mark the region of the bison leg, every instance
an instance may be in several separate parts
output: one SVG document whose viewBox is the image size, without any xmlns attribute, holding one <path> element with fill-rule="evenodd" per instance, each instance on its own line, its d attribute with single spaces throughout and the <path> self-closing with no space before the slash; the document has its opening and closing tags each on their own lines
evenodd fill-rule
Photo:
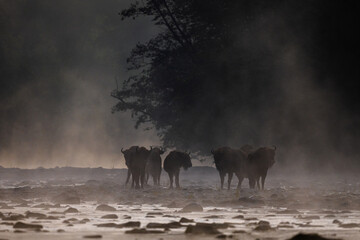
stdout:
<svg viewBox="0 0 360 240">
<path fill-rule="evenodd" d="M 157 185 L 160 186 L 160 182 L 161 170 L 160 171 L 158 174 L 157 179 Z"/>
<path fill-rule="evenodd" d="M 260 177 L 256 177 L 256 181 L 255 179 L 256 183 L 256 186 L 258 190 L 262 189 L 260 187 Z"/>
<path fill-rule="evenodd" d="M 179 181 L 179 175 L 180 169 L 176 171 L 175 174 L 175 178 L 176 188 L 180 188 Z"/>
<path fill-rule="evenodd" d="M 256 181 L 257 183 L 256 178 L 253 177 L 249 177 L 249 187 L 250 189 L 254 189 L 255 187 Z"/>
<path fill-rule="evenodd" d="M 132 170 L 131 173 L 130 171 L 132 179 L 131 188 L 134 188 L 135 186 L 135 180 L 136 182 L 133 172 L 132 174 Z"/>
<path fill-rule="evenodd" d="M 157 184 L 157 178 L 156 174 L 152 174 L 153 182 L 154 186 L 158 185 Z"/>
<path fill-rule="evenodd" d="M 168 173 L 170 180 L 170 189 L 174 188 L 173 187 L 173 173 L 172 172 L 168 172 Z"/>
<path fill-rule="evenodd" d="M 130 179 L 131 173 L 130 169 L 129 168 L 127 172 L 127 176 L 126 180 L 125 185 L 127 185 Z"/>
<path fill-rule="evenodd" d="M 238 182 L 237 189 L 240 189 L 242 184 L 242 182 L 244 178 L 241 174 L 237 173 L 235 173 L 239 181 Z"/>
<path fill-rule="evenodd" d="M 264 190 L 264 187 L 265 179 L 267 175 L 266 171 L 263 175 L 262 173 L 261 180 L 262 190 Z"/>
<path fill-rule="evenodd" d="M 228 190 L 230 190 L 231 183 L 233 175 L 232 171 L 231 173 L 230 171 L 228 174 Z"/>
<path fill-rule="evenodd" d="M 145 182 L 145 172 L 141 172 L 140 177 L 141 188 L 144 188 Z"/>
<path fill-rule="evenodd" d="M 139 180 L 140 176 L 140 171 L 138 171 L 137 169 L 132 171 L 133 183 L 135 182 L 135 188 L 138 189 L 140 188 Z"/>
<path fill-rule="evenodd" d="M 145 180 L 145 184 L 148 185 L 149 176 L 149 172 L 146 172 Z"/>
<path fill-rule="evenodd" d="M 221 170 L 221 172 L 219 171 L 220 178 L 221 182 L 221 189 L 223 189 L 224 180 L 225 176 L 225 172 L 224 174 Z"/>
</svg>

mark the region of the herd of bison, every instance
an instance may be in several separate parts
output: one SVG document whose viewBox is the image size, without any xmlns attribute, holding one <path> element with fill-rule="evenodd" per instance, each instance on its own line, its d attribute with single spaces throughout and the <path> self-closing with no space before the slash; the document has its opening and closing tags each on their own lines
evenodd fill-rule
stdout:
<svg viewBox="0 0 360 240">
<path fill-rule="evenodd" d="M 275 163 L 275 153 L 276 147 L 261 147 L 256 149 L 250 145 L 243 145 L 240 149 L 236 149 L 228 147 L 222 147 L 211 150 L 216 168 L 219 172 L 221 183 L 221 189 L 223 189 L 225 175 L 228 174 L 228 189 L 230 189 L 231 181 L 234 174 L 236 175 L 239 181 L 237 187 L 239 189 L 244 178 L 248 178 L 250 188 L 255 188 L 255 184 L 258 189 L 264 189 L 264 184 L 268 169 Z M 145 147 L 133 146 L 125 150 L 121 149 L 125 159 L 125 163 L 128 168 L 128 173 L 126 183 L 127 184 L 132 176 L 132 188 L 143 188 L 148 181 L 150 175 L 152 176 L 154 185 L 160 185 L 160 177 L 162 169 L 162 164 L 161 155 L 165 152 L 162 148 L 152 147 L 148 151 Z M 170 188 L 173 188 L 173 180 L 175 176 L 175 186 L 180 189 L 179 180 L 180 169 L 183 168 L 186 170 L 192 166 L 191 158 L 189 153 L 173 150 L 165 157 L 163 165 L 164 170 L 168 173 L 170 180 Z"/>
</svg>

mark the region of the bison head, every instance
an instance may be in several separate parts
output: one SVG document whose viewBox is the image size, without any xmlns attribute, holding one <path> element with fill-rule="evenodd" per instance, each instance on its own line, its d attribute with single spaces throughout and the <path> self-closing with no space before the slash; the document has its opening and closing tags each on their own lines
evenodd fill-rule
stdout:
<svg viewBox="0 0 360 240">
<path fill-rule="evenodd" d="M 230 148 L 226 147 L 221 147 L 219 148 L 214 150 L 213 148 L 211 151 L 212 155 L 213 153 L 214 161 L 215 165 L 217 170 L 221 171 L 224 167 L 225 163 L 226 164 L 224 160 L 224 156 L 230 151 Z"/>
<path fill-rule="evenodd" d="M 182 167 L 186 170 L 191 167 L 192 167 L 192 161 L 191 163 L 190 153 L 186 152 L 181 154 L 183 155 L 182 159 Z"/>
<path fill-rule="evenodd" d="M 156 153 L 160 155 L 164 154 L 165 150 L 165 149 L 157 147 L 154 147 L 154 149 L 151 145 L 150 150 L 150 151 Z"/>
<path fill-rule="evenodd" d="M 128 149 L 124 150 L 123 149 L 122 147 L 121 151 L 123 154 L 125 159 L 125 163 L 128 168 L 131 163 L 133 157 L 136 152 L 136 148 L 137 150 L 138 146 L 133 146 Z"/>
<path fill-rule="evenodd" d="M 136 157 L 142 160 L 146 160 L 148 157 L 151 151 L 152 150 L 149 150 L 144 147 L 137 147 L 136 150 Z"/>
<path fill-rule="evenodd" d="M 273 166 L 275 162 L 275 152 L 276 148 L 262 147 L 248 155 L 248 159 L 251 161 L 253 161 L 255 160 L 256 162 L 264 167 L 269 168 Z"/>
<path fill-rule="evenodd" d="M 248 155 L 249 154 L 253 151 L 254 151 L 254 147 L 248 144 L 244 144 L 246 145 L 243 145 L 240 149 Z"/>
</svg>

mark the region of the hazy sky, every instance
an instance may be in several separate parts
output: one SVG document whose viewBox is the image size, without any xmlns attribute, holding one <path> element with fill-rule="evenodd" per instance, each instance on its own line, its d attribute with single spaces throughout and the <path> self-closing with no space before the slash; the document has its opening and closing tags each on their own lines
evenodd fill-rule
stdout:
<svg viewBox="0 0 360 240">
<path fill-rule="evenodd" d="M 150 145 L 159 143 L 156 134 L 134 129 L 129 113 L 121 113 L 111 114 L 111 107 L 117 102 L 109 96 L 111 91 L 116 88 L 115 79 L 120 83 L 127 77 L 126 66 L 126 59 L 135 43 L 141 39 L 145 40 L 153 36 L 157 29 L 147 21 L 122 21 L 118 13 L 130 3 L 123 0 L 101 2 L 103 1 L 0 1 L 1 61 L 1 75 L 0 130 L 1 139 L 0 146 L 0 165 L 8 167 L 34 167 L 41 166 L 48 167 L 65 165 L 91 167 L 99 166 L 108 167 L 119 167 L 124 165 L 120 149 L 133 145 Z"/>
<path fill-rule="evenodd" d="M 160 29 L 152 24 L 150 19 L 122 20 L 118 13 L 129 5 L 130 0 L 55 0 L 0 0 L 0 165 L 6 167 L 53 167 L 57 166 L 108 167 L 125 167 L 120 149 L 135 145 L 148 146 L 161 144 L 155 132 L 136 130 L 129 113 L 111 113 L 111 108 L 117 101 L 110 96 L 110 92 L 127 77 L 126 60 L 136 43 L 145 41 L 156 35 Z M 341 4 L 335 1 L 307 1 L 300 2 L 308 4 L 293 19 L 286 10 L 297 5 L 299 1 L 279 1 L 284 8 L 265 13 L 258 19 L 249 23 L 255 31 L 238 39 L 250 53 L 268 52 L 272 57 L 268 63 L 274 63 L 279 91 L 274 96 L 279 99 L 277 109 L 263 109 L 271 114 L 277 114 L 277 118 L 267 119 L 261 127 L 266 131 L 259 133 L 266 144 L 276 140 L 288 143 L 288 147 L 280 152 L 280 157 L 290 159 L 295 163 L 297 159 L 322 158 L 318 163 L 322 166 L 330 159 L 350 159 L 359 163 L 359 129 L 360 115 L 358 87 L 358 56 L 355 52 L 359 39 L 355 37 L 358 13 L 352 6 L 356 1 Z M 240 116 L 243 126 L 254 124 L 251 108 L 248 115 Z M 300 25 L 284 21 L 286 17 L 304 23 Z M 312 16 L 313 23 L 306 22 L 307 14 Z M 288 133 L 287 138 L 278 133 Z M 233 136 L 234 141 L 240 136 Z"/>
</svg>

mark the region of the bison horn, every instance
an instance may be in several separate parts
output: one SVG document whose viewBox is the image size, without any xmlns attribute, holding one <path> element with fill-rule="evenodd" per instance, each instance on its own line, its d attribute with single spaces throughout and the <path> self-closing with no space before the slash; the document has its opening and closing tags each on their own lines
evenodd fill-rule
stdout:
<svg viewBox="0 0 360 240">
<path fill-rule="evenodd" d="M 121 149 L 121 152 L 124 153 L 125 151 L 124 152 L 122 147 Z"/>
<path fill-rule="evenodd" d="M 273 146 L 275 151 L 277 148 L 274 144 Z"/>
</svg>

